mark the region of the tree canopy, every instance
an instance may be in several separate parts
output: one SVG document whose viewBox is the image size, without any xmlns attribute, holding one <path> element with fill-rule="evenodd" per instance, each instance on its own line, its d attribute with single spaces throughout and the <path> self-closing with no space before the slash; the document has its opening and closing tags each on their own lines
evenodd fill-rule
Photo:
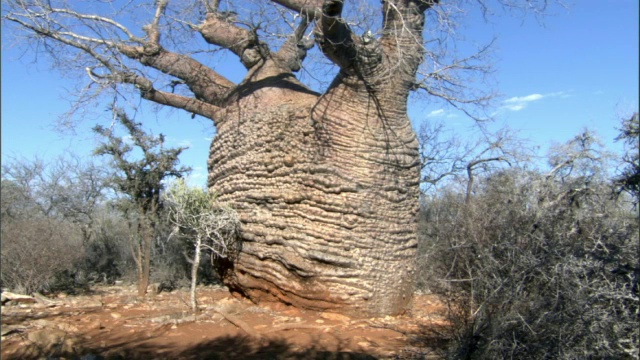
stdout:
<svg viewBox="0 0 640 360">
<path fill-rule="evenodd" d="M 486 0 L 441 2 L 436 0 L 375 2 L 370 0 L 336 1 L 308 0 L 236 1 L 204 0 L 187 2 L 166 0 L 142 2 L 110 1 L 95 2 L 30 0 L 26 1 L 6 1 L 2 10 L 2 19 L 8 30 L 25 39 L 21 44 L 30 46 L 36 53 L 49 55 L 54 67 L 69 75 L 83 76 L 89 81 L 79 93 L 77 106 L 98 101 L 117 102 L 120 107 L 131 103 L 132 90 L 144 99 L 180 109 L 215 120 L 221 107 L 239 82 L 230 78 L 232 72 L 251 74 L 274 58 L 283 73 L 298 73 L 298 79 L 316 91 L 322 92 L 337 69 L 359 73 L 371 82 L 388 81 L 398 68 L 407 66 L 408 88 L 425 94 L 430 100 L 439 99 L 477 119 L 486 118 L 485 109 L 496 94 L 485 82 L 492 71 L 490 52 L 492 43 L 460 46 L 458 23 L 473 10 L 487 17 L 500 8 L 513 12 L 543 13 L 551 3 L 546 0 Z M 420 14 L 426 10 L 426 16 L 413 19 L 413 14 Z"/>
</svg>

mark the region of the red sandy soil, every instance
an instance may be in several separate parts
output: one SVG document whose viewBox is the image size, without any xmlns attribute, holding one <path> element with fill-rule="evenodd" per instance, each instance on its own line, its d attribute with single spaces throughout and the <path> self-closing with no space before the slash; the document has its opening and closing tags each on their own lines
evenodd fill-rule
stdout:
<svg viewBox="0 0 640 360">
<path fill-rule="evenodd" d="M 143 300 L 138 300 L 134 286 L 97 286 L 87 295 L 52 297 L 54 305 L 28 304 L 15 304 L 2 307 L 2 359 L 24 359 L 55 358 L 92 360 L 97 359 L 436 359 L 436 349 L 445 342 L 439 334 L 446 325 L 444 305 L 433 295 L 415 295 L 412 307 L 405 315 L 394 317 L 353 319 L 343 315 L 302 310 L 281 304 L 255 304 L 245 299 L 234 298 L 224 287 L 198 287 L 199 311 L 195 316 L 190 312 L 188 289 L 148 296 Z"/>
</svg>

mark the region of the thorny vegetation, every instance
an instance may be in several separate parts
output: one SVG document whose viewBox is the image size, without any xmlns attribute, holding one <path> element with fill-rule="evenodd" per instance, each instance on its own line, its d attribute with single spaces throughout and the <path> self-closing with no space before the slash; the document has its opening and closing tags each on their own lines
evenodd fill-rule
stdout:
<svg viewBox="0 0 640 360">
<path fill-rule="evenodd" d="M 127 131 L 133 145 L 127 144 L 121 137 L 114 133 L 113 127 L 109 129 L 99 126 L 94 127 L 94 132 L 107 139 L 95 151 L 95 155 L 110 157 L 114 171 L 113 175 L 109 180 L 110 185 L 120 194 L 124 195 L 127 200 L 119 204 L 127 220 L 128 227 L 132 229 L 129 243 L 137 269 L 138 285 L 138 295 L 145 296 L 149 283 L 152 245 L 157 233 L 159 218 L 162 211 L 161 192 L 164 188 L 164 181 L 171 177 L 181 177 L 191 169 L 184 167 L 178 167 L 179 157 L 184 148 L 164 148 L 164 135 L 155 136 L 147 134 L 141 129 L 141 124 L 133 121 L 119 109 L 113 109 L 118 121 Z M 132 160 L 130 154 L 134 149 L 134 145 L 143 154 L 139 160 Z"/>
<path fill-rule="evenodd" d="M 458 359 L 484 359 L 511 358 L 515 359 L 638 358 L 640 304 L 638 286 L 640 276 L 639 255 L 640 247 L 637 196 L 621 179 L 634 179 L 638 173 L 625 168 L 621 174 L 607 177 L 607 156 L 592 133 L 584 132 L 567 143 L 551 150 L 548 172 L 520 167 L 502 168 L 483 174 L 476 184 L 470 197 L 466 186 L 458 187 L 453 184 L 441 188 L 438 193 L 423 198 L 421 215 L 420 286 L 443 296 L 449 300 L 451 328 L 443 328 L 440 335 L 452 339 L 444 357 Z M 639 151 L 637 137 L 624 156 L 627 160 Z M 623 129 L 637 126 L 637 114 L 623 122 Z M 620 196 L 620 183 L 629 192 Z"/>
</svg>

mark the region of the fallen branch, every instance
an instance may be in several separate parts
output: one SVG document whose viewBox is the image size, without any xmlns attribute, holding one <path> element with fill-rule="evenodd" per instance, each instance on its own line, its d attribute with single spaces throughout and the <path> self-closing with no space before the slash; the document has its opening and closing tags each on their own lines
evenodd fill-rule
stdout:
<svg viewBox="0 0 640 360">
<path fill-rule="evenodd" d="M 49 307 L 53 307 L 61 304 L 60 303 L 60 302 L 52 300 L 48 298 L 37 292 L 35 292 L 34 294 L 33 292 L 33 297 L 37 302 L 41 304 Z"/>
<path fill-rule="evenodd" d="M 17 294 L 9 292 L 2 292 L 1 297 L 2 295 L 2 304 L 4 304 L 9 301 L 23 303 L 35 303 L 36 301 L 37 300 L 32 297 L 27 295 Z"/>
<path fill-rule="evenodd" d="M 280 331 L 294 330 L 301 329 L 310 329 L 315 330 L 322 329 L 322 330 L 336 327 L 336 325 L 322 325 L 322 326 L 311 324 L 286 323 L 274 326 L 268 331 L 264 333 L 270 333 Z"/>
<path fill-rule="evenodd" d="M 218 306 L 213 309 L 220 314 L 228 321 L 235 326 L 239 328 L 249 335 L 258 339 L 263 338 L 261 334 L 257 332 L 250 326 L 247 323 L 235 316 L 230 314 Z"/>
</svg>

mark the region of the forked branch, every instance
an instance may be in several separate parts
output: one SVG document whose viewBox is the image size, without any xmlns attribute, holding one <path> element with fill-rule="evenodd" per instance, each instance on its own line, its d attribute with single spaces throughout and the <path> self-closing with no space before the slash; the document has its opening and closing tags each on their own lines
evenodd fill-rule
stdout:
<svg viewBox="0 0 640 360">
<path fill-rule="evenodd" d="M 344 4 L 344 0 L 325 0 L 322 6 L 322 16 L 319 22 L 319 27 L 320 33 L 316 33 L 316 40 L 324 54 L 333 62 L 342 69 L 346 69 L 352 66 L 357 57 L 357 53 L 353 38 L 353 34 L 346 22 L 342 17 L 342 12 Z"/>
<path fill-rule="evenodd" d="M 309 20 L 302 14 L 300 22 L 294 31 L 276 54 L 275 57 L 279 58 L 281 63 L 293 72 L 299 71 L 308 51 L 314 46 L 314 42 L 311 38 L 306 38 L 305 35 L 309 25 Z"/>
<path fill-rule="evenodd" d="M 229 50 L 238 56 L 243 65 L 244 65 L 248 70 L 267 58 L 269 54 L 269 50 L 267 45 L 259 41 L 256 29 L 249 30 L 241 27 L 234 24 L 234 17 L 230 14 L 218 12 L 214 7 L 209 7 L 210 12 L 206 16 L 205 20 L 197 29 L 205 40 L 211 44 L 217 45 Z"/>
</svg>

